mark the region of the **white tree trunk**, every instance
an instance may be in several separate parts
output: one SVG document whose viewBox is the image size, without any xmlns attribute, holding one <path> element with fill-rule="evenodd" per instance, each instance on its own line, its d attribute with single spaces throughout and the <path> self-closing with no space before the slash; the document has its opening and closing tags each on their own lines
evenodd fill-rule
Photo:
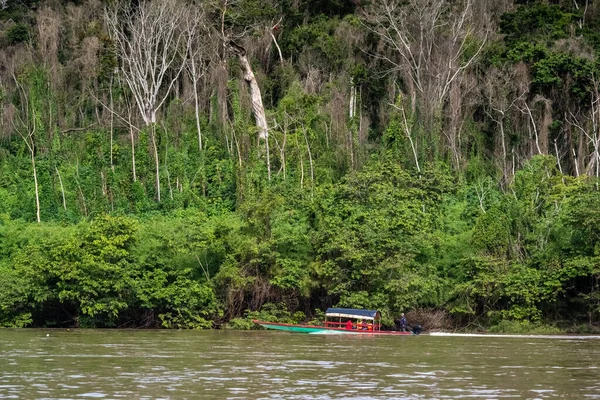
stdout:
<svg viewBox="0 0 600 400">
<path fill-rule="evenodd" d="M 413 139 L 412 134 L 412 125 L 413 127 L 412 119 L 414 118 L 414 114 L 411 114 L 411 120 L 410 124 L 406 114 L 405 107 L 402 105 L 398 106 L 398 105 L 391 103 L 387 103 L 390 105 L 399 111 L 400 111 L 402 118 L 402 122 L 406 136 L 409 141 L 415 162 L 415 165 L 420 175 L 421 171 L 417 151 L 416 146 Z M 401 105 L 402 100 L 401 98 L 400 103 Z"/>
<path fill-rule="evenodd" d="M 25 142 L 30 154 L 33 173 L 36 207 L 36 219 L 37 223 L 41 223 L 41 216 L 39 194 L 39 187 L 37 177 L 37 171 L 35 161 L 35 145 L 36 123 L 37 118 L 35 114 L 35 108 L 30 105 L 28 94 L 15 75 L 13 74 L 14 81 L 17 87 L 21 91 L 23 106 L 22 110 L 23 116 L 17 114 L 15 119 L 13 119 L 13 126 Z M 16 119 L 20 124 L 19 128 L 15 123 Z"/>
<path fill-rule="evenodd" d="M 200 123 L 199 100 L 198 97 L 197 81 L 193 79 L 194 100 L 195 102 L 195 115 L 197 132 L 198 140 L 199 151 L 201 152 L 203 147 L 202 138 L 201 128 Z"/>
<path fill-rule="evenodd" d="M 198 94 L 198 84 L 200 80 L 205 74 L 211 61 L 209 52 L 214 42 L 211 37 L 211 32 L 208 27 L 207 17 L 202 7 L 195 7 L 190 10 L 190 14 L 186 20 L 186 29 L 189 39 L 187 43 L 188 62 L 186 64 L 186 70 L 193 84 L 196 126 L 198 139 L 199 152 L 203 150 L 203 141 L 200 120 L 200 104 Z"/>
<path fill-rule="evenodd" d="M 81 188 L 79 173 L 79 164 L 77 159 L 76 164 L 76 181 L 79 193 L 80 193 L 83 210 L 85 216 L 87 217 L 88 215 L 86 203 L 85 196 Z"/>
<path fill-rule="evenodd" d="M 132 159 L 132 172 L 133 182 L 137 181 L 136 169 L 135 150 L 135 140 L 133 126 L 131 123 L 131 118 L 129 118 L 130 138 L 131 145 Z"/>
<path fill-rule="evenodd" d="M 169 190 L 169 196 L 171 201 L 174 199 L 173 192 L 168 165 L 168 139 L 167 130 L 163 122 L 162 126 L 165 136 L 165 150 L 164 163 L 164 167 L 166 174 L 167 178 L 167 182 Z"/>
<path fill-rule="evenodd" d="M 271 172 L 270 153 L 269 142 L 269 138 L 268 135 L 265 139 L 266 158 L 267 164 L 268 179 L 270 182 L 271 178 Z"/>
<path fill-rule="evenodd" d="M 538 131 L 535 119 L 531 110 L 526 100 L 524 100 L 523 102 L 524 108 L 520 110 L 529 117 L 533 131 L 535 144 L 538 154 L 544 154 L 541 149 L 540 147 L 540 143 Z"/>
<path fill-rule="evenodd" d="M 303 126 L 302 131 L 304 136 L 305 142 L 307 148 L 307 152 L 309 159 L 310 172 L 311 180 L 311 188 L 315 187 L 314 186 L 314 169 L 312 155 L 305 128 Z"/>
<path fill-rule="evenodd" d="M 39 224 L 41 221 L 40 203 L 39 196 L 39 190 L 37 176 L 37 171 L 35 161 L 34 147 L 31 147 L 31 158 L 33 173 L 35 189 L 36 211 L 36 219 Z"/>
<path fill-rule="evenodd" d="M 160 176 L 159 159 L 156 138 L 156 124 L 153 124 L 151 131 L 151 138 L 153 146 L 154 153 L 155 169 L 155 175 L 157 195 L 157 201 L 160 202 L 161 200 L 161 195 Z"/>
<path fill-rule="evenodd" d="M 113 74 L 111 74 L 110 84 L 109 88 L 110 102 L 110 125 L 109 129 L 110 141 L 110 166 L 112 171 L 114 172 L 113 153 L 113 140 L 114 118 L 114 113 L 111 111 L 114 110 L 113 97 L 112 89 L 113 81 Z"/>
<path fill-rule="evenodd" d="M 59 183 L 61 188 L 62 200 L 64 210 L 66 211 L 66 201 L 65 192 L 63 184 L 60 173 L 57 167 L 55 167 L 56 172 L 59 180 Z"/>
<path fill-rule="evenodd" d="M 256 125 L 258 129 L 258 138 L 266 140 L 268 137 L 268 127 L 261 92 L 250 64 L 247 57 L 246 50 L 233 42 L 229 42 L 229 47 L 238 57 L 244 77 L 244 79 L 248 85 L 250 91 L 252 112 L 255 118 Z"/>
</svg>

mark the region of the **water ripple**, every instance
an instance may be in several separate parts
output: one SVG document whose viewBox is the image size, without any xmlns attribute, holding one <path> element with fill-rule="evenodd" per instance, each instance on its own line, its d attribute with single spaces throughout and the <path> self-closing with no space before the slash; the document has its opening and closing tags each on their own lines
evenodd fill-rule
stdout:
<svg viewBox="0 0 600 400">
<path fill-rule="evenodd" d="M 312 399 L 381 399 L 532 398 L 545 399 L 566 397 L 600 399 L 600 383 L 597 378 L 600 355 L 600 349 L 594 341 L 577 339 L 549 340 L 545 337 L 523 337 L 457 336 L 434 336 L 390 338 L 361 338 L 309 335 L 295 335 L 277 332 L 159 331 L 52 331 L 51 340 L 39 340 L 44 331 L 28 330 L 17 331 L 5 330 L 0 341 L 0 399 L 17 398 L 55 399 L 78 398 L 171 399 L 175 398 Z"/>
</svg>

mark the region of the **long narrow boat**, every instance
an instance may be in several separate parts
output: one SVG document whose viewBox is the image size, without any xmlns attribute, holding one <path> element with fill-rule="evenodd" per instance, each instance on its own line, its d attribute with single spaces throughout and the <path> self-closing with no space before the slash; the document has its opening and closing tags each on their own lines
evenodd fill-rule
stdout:
<svg viewBox="0 0 600 400">
<path fill-rule="evenodd" d="M 381 330 L 381 315 L 379 311 L 375 310 L 348 309 L 342 308 L 329 308 L 326 312 L 325 320 L 322 326 L 313 325 L 291 324 L 253 320 L 253 322 L 267 329 L 314 334 L 346 334 L 379 335 L 404 335 L 419 334 L 421 330 L 420 326 L 415 326 L 411 332 L 393 331 L 389 331 Z"/>
</svg>

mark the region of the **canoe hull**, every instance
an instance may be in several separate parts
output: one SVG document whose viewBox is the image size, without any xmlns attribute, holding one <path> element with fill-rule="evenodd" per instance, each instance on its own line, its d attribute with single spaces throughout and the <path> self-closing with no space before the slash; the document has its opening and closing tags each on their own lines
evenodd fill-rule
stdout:
<svg viewBox="0 0 600 400">
<path fill-rule="evenodd" d="M 382 335 L 411 335 L 411 332 L 381 331 L 351 330 L 318 326 L 293 324 L 287 324 L 253 320 L 253 322 L 267 329 L 301 333 L 318 334 L 342 334 L 375 335 L 379 336 Z"/>
</svg>

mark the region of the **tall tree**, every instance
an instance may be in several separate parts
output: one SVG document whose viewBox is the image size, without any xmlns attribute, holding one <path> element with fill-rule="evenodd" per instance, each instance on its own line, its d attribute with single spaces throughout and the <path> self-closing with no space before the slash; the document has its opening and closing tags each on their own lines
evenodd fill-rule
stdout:
<svg viewBox="0 0 600 400">
<path fill-rule="evenodd" d="M 490 68 L 485 76 L 485 83 L 481 85 L 485 112 L 493 123 L 495 123 L 499 135 L 496 139 L 494 147 L 495 155 L 503 175 L 503 184 L 509 183 L 513 178 L 515 166 L 509 158 L 510 154 L 514 153 L 514 148 L 510 148 L 510 143 L 507 132 L 507 126 L 512 113 L 514 113 L 522 99 L 527 94 L 528 86 L 519 88 L 518 84 L 517 73 L 514 69 L 505 66 L 502 68 Z"/>
<path fill-rule="evenodd" d="M 234 15 L 240 13 L 242 16 L 244 3 L 243 1 L 229 0 L 223 0 L 221 7 L 221 33 L 224 46 L 237 56 L 244 80 L 248 87 L 250 95 L 252 112 L 258 132 L 258 140 L 265 140 L 267 168 L 269 181 L 271 176 L 269 141 L 269 129 L 262 97 L 262 93 L 248 56 L 248 52 L 246 48 L 239 44 L 237 40 L 245 38 L 247 32 L 252 26 L 257 24 L 253 20 L 252 16 L 256 11 L 251 12 L 249 16 L 241 18 L 243 28 L 243 32 L 239 32 L 240 27 L 233 24 L 226 26 L 226 21 L 229 11 Z M 263 9 L 271 9 L 270 4 L 265 2 Z M 238 8 L 232 11 L 230 10 L 234 8 Z"/>
<path fill-rule="evenodd" d="M 119 70 L 133 95 L 144 123 L 151 128 L 151 138 L 153 143 L 156 174 L 157 201 L 160 201 L 160 179 L 156 132 L 157 113 L 167 99 L 184 66 L 185 54 L 189 48 L 190 35 L 186 29 L 182 29 L 186 21 L 187 7 L 177 0 L 150 1 L 146 0 L 135 6 L 127 2 L 117 2 L 114 6 L 106 8 L 105 17 L 121 63 Z"/>
<path fill-rule="evenodd" d="M 590 98 L 587 107 L 579 107 L 577 113 L 570 112 L 570 116 L 566 118 L 567 123 L 575 127 L 580 134 L 580 143 L 587 143 L 582 148 L 578 149 L 582 156 L 586 157 L 589 153 L 589 160 L 585 168 L 587 175 L 591 176 L 600 177 L 600 82 L 595 76 L 591 76 L 592 84 L 589 95 Z M 575 173 L 579 172 L 578 165 Z"/>
<path fill-rule="evenodd" d="M 418 108 L 425 115 L 422 123 L 429 132 L 439 136 L 442 132 L 441 119 L 443 109 L 451 92 L 460 82 L 466 70 L 478 57 L 487 39 L 487 35 L 476 32 L 473 20 L 473 0 L 465 0 L 452 2 L 445 0 L 376 0 L 366 11 L 367 22 L 373 27 L 373 31 L 379 35 L 384 50 L 379 56 L 388 62 L 392 69 L 400 72 L 404 82 L 404 89 L 408 94 L 412 116 Z M 447 140 L 454 159 L 458 157 L 458 139 L 451 137 Z M 451 118 L 459 118 L 461 113 L 450 113 Z M 434 136 L 431 141 L 439 142 L 438 138 Z M 473 48 L 473 42 L 478 42 Z"/>
<path fill-rule="evenodd" d="M 215 37 L 213 30 L 211 30 L 206 20 L 206 15 L 201 6 L 193 8 L 188 16 L 186 28 L 189 36 L 191 40 L 188 41 L 188 58 L 186 61 L 186 71 L 192 83 L 195 111 L 195 116 L 199 150 L 203 149 L 203 141 L 200 120 L 200 112 L 199 87 L 200 81 L 204 78 L 215 55 L 214 46 L 211 42 Z"/>
<path fill-rule="evenodd" d="M 36 90 L 27 90 L 16 76 L 12 76 L 19 91 L 21 107 L 20 112 L 15 114 L 16 118 L 13 121 L 13 126 L 15 130 L 22 138 L 29 152 L 32 169 L 34 183 L 36 210 L 36 222 L 41 223 L 41 217 L 39 191 L 38 177 L 36 163 L 36 151 L 37 151 L 35 138 L 38 133 L 41 118 L 40 113 L 36 106 L 36 102 L 31 99 L 31 95 Z M 35 77 L 32 78 L 35 82 Z"/>
</svg>

